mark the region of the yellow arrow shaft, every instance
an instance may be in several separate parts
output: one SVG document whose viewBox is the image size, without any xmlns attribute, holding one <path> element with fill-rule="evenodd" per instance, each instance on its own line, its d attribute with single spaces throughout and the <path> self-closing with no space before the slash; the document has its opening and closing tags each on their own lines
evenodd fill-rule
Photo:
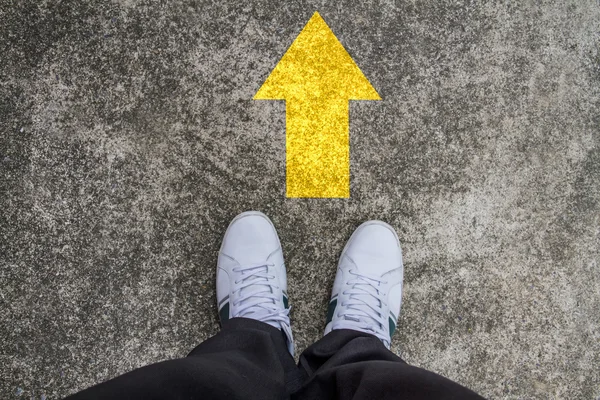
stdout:
<svg viewBox="0 0 600 400">
<path fill-rule="evenodd" d="M 337 100 L 313 98 L 302 101 L 286 101 L 286 197 L 349 198 L 349 126 L 348 99 Z"/>
</svg>

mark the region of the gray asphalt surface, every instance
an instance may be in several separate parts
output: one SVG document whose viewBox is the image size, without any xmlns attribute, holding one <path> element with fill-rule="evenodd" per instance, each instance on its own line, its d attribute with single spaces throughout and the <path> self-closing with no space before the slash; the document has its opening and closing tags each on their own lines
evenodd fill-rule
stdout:
<svg viewBox="0 0 600 400">
<path fill-rule="evenodd" d="M 238 213 L 253 208 L 269 214 L 279 231 L 288 268 L 293 325 L 298 353 L 321 336 L 337 259 L 352 231 L 365 219 L 382 219 L 397 228 L 405 256 L 405 293 L 400 321 L 392 349 L 410 363 L 438 372 L 493 399 L 599 399 L 600 395 L 600 9 L 598 1 L 478 2 L 379 1 L 375 2 L 265 1 L 37 1 L 0 1 L 0 398 L 57 398 L 149 363 L 181 356 L 218 331 L 214 281 L 217 251 L 228 222 Z M 351 158 L 351 199 L 285 199 L 285 103 L 250 100 L 314 11 L 319 11 L 384 100 L 350 104 Z"/>
</svg>

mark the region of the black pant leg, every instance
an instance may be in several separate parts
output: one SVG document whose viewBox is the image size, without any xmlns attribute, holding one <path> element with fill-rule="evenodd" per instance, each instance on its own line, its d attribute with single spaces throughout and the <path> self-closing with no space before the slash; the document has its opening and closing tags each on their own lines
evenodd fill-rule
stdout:
<svg viewBox="0 0 600 400">
<path fill-rule="evenodd" d="M 296 379 L 297 369 L 294 360 L 288 352 L 282 332 L 266 323 L 244 318 L 235 318 L 225 322 L 222 329 L 218 334 L 199 345 L 185 358 L 161 362 L 138 369 L 70 396 L 67 400 L 94 399 L 227 399 L 282 399 L 289 398 L 287 385 Z"/>
<path fill-rule="evenodd" d="M 300 357 L 299 366 L 305 371 L 309 378 L 302 388 L 291 397 L 295 399 L 369 399 L 378 400 L 387 399 L 426 400 L 445 399 L 483 399 L 478 394 L 448 379 L 434 373 L 407 364 L 386 348 L 378 338 L 368 334 L 350 330 L 334 330 L 304 351 Z"/>
</svg>

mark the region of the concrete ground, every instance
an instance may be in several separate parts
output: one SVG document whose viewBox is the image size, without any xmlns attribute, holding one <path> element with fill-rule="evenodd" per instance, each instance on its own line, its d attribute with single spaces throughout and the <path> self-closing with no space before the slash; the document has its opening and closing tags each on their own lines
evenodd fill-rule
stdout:
<svg viewBox="0 0 600 400">
<path fill-rule="evenodd" d="M 0 1 L 0 398 L 58 398 L 148 363 L 181 356 L 219 330 L 215 302 L 214 274 L 218 246 L 229 220 L 243 210 L 256 209 L 267 213 L 279 229 L 288 268 L 296 349 L 300 351 L 321 336 L 337 259 L 352 230 L 364 220 L 378 218 L 395 225 L 402 241 L 405 259 L 405 290 L 402 313 L 392 349 L 410 363 L 438 372 L 493 399 L 599 399 L 600 391 L 600 4 L 595 0 L 521 2 L 427 1 L 328 2 L 311 0 L 234 2 L 182 0 L 152 3 L 147 1 Z M 250 100 L 315 10 L 322 15 L 384 100 L 351 103 L 351 199 L 285 199 L 285 103 Z"/>
</svg>

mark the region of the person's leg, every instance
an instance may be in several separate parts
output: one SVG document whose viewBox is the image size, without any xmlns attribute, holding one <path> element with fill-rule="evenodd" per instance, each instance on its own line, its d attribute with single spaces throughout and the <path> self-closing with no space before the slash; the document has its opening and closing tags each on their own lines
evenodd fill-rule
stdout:
<svg viewBox="0 0 600 400">
<path fill-rule="evenodd" d="M 185 358 L 167 361 L 141 368 L 73 395 L 70 399 L 170 399 L 199 398 L 222 399 L 284 399 L 299 386 L 298 371 L 292 356 L 294 347 L 290 327 L 288 302 L 286 292 L 286 273 L 279 239 L 271 221 L 261 213 L 247 212 L 236 217 L 227 229 L 219 255 L 217 271 L 217 300 L 222 326 L 221 332 L 198 346 Z"/>
<path fill-rule="evenodd" d="M 299 365 L 309 379 L 292 398 L 305 399 L 482 399 L 477 394 L 439 375 L 407 364 L 389 350 L 392 335 L 396 326 L 401 304 L 403 276 L 402 254 L 397 236 L 392 227 L 379 221 L 370 221 L 360 226 L 351 237 L 342 253 L 327 314 L 325 337 L 305 350 L 301 356 Z"/>
<path fill-rule="evenodd" d="M 300 358 L 300 365 L 310 378 L 304 386 L 291 397 L 295 399 L 401 399 L 412 400 L 421 399 L 425 400 L 448 399 L 483 399 L 478 394 L 448 379 L 434 373 L 407 364 L 384 346 L 379 338 L 370 334 L 348 329 L 334 330 L 304 351 Z"/>
<path fill-rule="evenodd" d="M 263 322 L 245 318 L 233 318 L 224 322 L 222 330 L 216 335 L 199 345 L 185 358 L 161 362 L 138 369 L 70 396 L 67 400 L 94 399 L 259 399 L 284 399 L 289 397 L 287 385 L 297 375 L 295 362 L 288 350 L 286 340 L 281 331 Z"/>
</svg>

